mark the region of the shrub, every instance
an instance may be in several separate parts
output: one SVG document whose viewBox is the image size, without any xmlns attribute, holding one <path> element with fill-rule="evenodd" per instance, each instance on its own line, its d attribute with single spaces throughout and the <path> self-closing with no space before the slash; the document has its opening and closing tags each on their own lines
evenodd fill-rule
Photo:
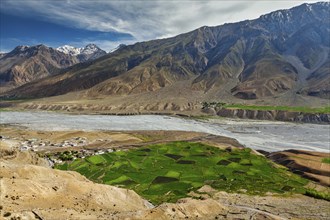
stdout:
<svg viewBox="0 0 330 220">
<path fill-rule="evenodd" d="M 6 217 L 8 217 L 12 214 L 10 212 L 6 212 L 3 216 Z"/>
<path fill-rule="evenodd" d="M 330 158 L 323 158 L 322 161 L 322 163 L 326 163 L 330 164 Z"/>
<path fill-rule="evenodd" d="M 314 189 L 306 189 L 305 195 L 319 199 L 321 199 L 325 200 L 330 201 L 330 194 L 325 192 L 320 192 Z"/>
</svg>

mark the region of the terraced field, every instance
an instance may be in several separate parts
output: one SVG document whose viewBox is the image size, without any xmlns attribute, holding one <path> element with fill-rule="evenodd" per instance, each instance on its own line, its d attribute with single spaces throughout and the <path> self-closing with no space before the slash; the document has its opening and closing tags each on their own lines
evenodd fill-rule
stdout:
<svg viewBox="0 0 330 220">
<path fill-rule="evenodd" d="M 118 186 L 135 190 L 139 194 L 150 201 L 155 204 L 159 204 L 163 202 L 174 202 L 181 198 L 186 197 L 190 191 L 195 191 L 202 186 L 206 184 L 211 185 L 213 188 L 229 192 L 244 192 L 250 194 L 264 194 L 268 192 L 284 194 L 293 193 L 305 193 L 304 185 L 306 185 L 308 181 L 297 176 L 275 165 L 262 156 L 252 154 L 250 149 L 237 149 L 233 150 L 229 149 L 225 150 L 199 143 L 179 142 L 153 145 L 137 149 L 133 149 L 128 151 L 119 151 L 101 155 L 97 155 L 82 159 L 77 159 L 71 163 L 67 163 L 57 166 L 58 169 L 77 171 L 93 181 Z"/>
</svg>

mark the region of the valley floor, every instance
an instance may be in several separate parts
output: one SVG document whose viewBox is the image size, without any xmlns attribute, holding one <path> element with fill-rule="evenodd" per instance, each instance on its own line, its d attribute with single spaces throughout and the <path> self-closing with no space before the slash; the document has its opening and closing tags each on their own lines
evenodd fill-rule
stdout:
<svg viewBox="0 0 330 220">
<path fill-rule="evenodd" d="M 206 185 L 196 192 L 191 194 L 191 198 L 184 198 L 175 203 L 164 203 L 156 207 L 146 201 L 133 191 L 112 186 L 93 183 L 78 173 L 70 171 L 63 171 L 51 169 L 47 160 L 37 155 L 53 154 L 57 152 L 86 150 L 96 152 L 100 150 L 113 149 L 121 150 L 130 149 L 138 149 L 142 146 L 158 143 L 181 140 L 185 141 L 200 142 L 224 149 L 229 148 L 239 148 L 243 146 L 233 139 L 201 133 L 169 131 L 120 131 L 115 132 L 107 131 L 48 131 L 32 130 L 22 127 L 1 125 L 0 157 L 1 175 L 0 185 L 1 195 L 1 218 L 8 219 L 34 219 L 120 219 L 218 219 L 232 218 L 249 219 L 286 219 L 290 218 L 305 219 L 327 219 L 330 215 L 330 202 L 301 195 L 292 195 L 282 196 L 271 194 L 260 196 L 225 192 L 216 190 Z M 311 182 L 309 186 L 319 191 L 325 192 L 330 189 Z M 19 150 L 23 143 L 32 147 L 28 150 Z M 323 154 L 319 157 L 326 157 L 328 154 Z M 33 148 L 34 144 L 39 146 Z"/>
<path fill-rule="evenodd" d="M 162 130 L 167 131 L 182 131 L 199 132 L 230 137 L 236 139 L 247 147 L 259 150 L 263 150 L 271 152 L 291 149 L 329 152 L 329 125 L 306 124 L 240 119 L 212 118 L 204 120 L 190 120 L 193 118 L 186 118 L 161 115 L 142 115 L 126 116 L 102 115 L 67 114 L 56 112 L 37 111 L 33 112 L 26 111 L 18 112 L 5 111 L 1 113 L 0 124 L 13 124 L 23 126 L 33 130 L 54 131 L 75 131 L 79 130 L 92 131 L 158 131 Z"/>
</svg>

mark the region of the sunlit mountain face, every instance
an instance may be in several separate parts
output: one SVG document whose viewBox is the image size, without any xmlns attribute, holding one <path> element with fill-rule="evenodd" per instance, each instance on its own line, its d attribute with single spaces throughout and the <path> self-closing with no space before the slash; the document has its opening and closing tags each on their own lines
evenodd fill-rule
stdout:
<svg viewBox="0 0 330 220">
<path fill-rule="evenodd" d="M 57 95 L 64 94 L 70 91 L 88 90 L 87 94 L 94 96 L 103 95 L 119 95 L 138 94 L 146 92 L 152 93 L 164 88 L 181 89 L 185 91 L 199 91 L 208 96 L 214 98 L 221 97 L 228 100 L 235 99 L 261 99 L 269 97 L 282 96 L 284 102 L 289 103 L 301 96 L 327 98 L 329 93 L 329 27 L 329 21 L 328 17 L 329 3 L 316 3 L 314 4 L 306 4 L 287 10 L 276 11 L 262 16 L 257 19 L 211 27 L 204 26 L 193 31 L 170 38 L 143 42 L 132 45 L 124 46 L 94 62 L 82 66 L 78 66 L 68 71 L 70 77 L 55 76 L 51 81 L 42 83 L 34 82 L 32 91 L 28 85 L 12 92 L 19 96 L 38 96 L 38 90 L 45 86 L 53 88 L 48 94 Z M 47 92 L 42 94 L 47 96 Z"/>
</svg>

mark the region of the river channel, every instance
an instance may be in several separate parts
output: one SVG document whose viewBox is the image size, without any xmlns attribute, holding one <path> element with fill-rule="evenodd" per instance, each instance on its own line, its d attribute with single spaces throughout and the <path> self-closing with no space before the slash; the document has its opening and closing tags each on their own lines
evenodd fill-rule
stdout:
<svg viewBox="0 0 330 220">
<path fill-rule="evenodd" d="M 144 115 L 124 116 L 102 115 L 76 115 L 48 112 L 0 112 L 0 124 L 7 124 L 23 126 L 33 130 L 82 130 L 89 131 L 98 130 L 121 131 L 146 130 L 168 130 L 189 131 L 202 132 L 234 138 L 247 147 L 269 151 L 279 151 L 289 149 L 296 149 L 326 152 L 330 152 L 330 125 L 302 124 L 268 121 L 259 121 L 239 119 L 213 119 L 206 121 L 199 121 L 191 119 L 176 117 L 157 115 Z"/>
</svg>

